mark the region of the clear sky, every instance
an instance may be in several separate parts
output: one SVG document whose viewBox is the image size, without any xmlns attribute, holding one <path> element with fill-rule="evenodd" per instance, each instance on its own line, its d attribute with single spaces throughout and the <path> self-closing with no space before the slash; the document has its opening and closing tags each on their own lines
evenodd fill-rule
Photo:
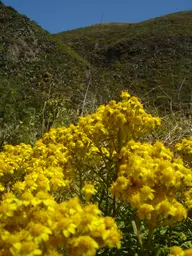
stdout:
<svg viewBox="0 0 192 256">
<path fill-rule="evenodd" d="M 192 10 L 192 0 L 1 0 L 6 5 L 11 6 L 21 13 L 24 14 L 31 19 L 35 21 L 42 27 L 52 33 L 62 32 L 63 31 L 86 26 L 102 22 L 137 22 L 145 20 L 170 13 L 186 10 Z"/>
</svg>

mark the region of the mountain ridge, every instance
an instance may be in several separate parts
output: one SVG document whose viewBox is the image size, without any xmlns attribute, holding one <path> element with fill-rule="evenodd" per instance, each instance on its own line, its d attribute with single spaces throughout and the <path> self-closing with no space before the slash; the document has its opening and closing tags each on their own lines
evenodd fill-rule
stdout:
<svg viewBox="0 0 192 256">
<path fill-rule="evenodd" d="M 177 15 L 182 14 L 180 15 L 186 14 L 190 14 L 191 12 L 191 10 L 184 10 L 182 11 L 175 12 L 173 13 L 169 13 L 155 17 L 140 21 L 134 22 L 126 22 L 110 21 L 105 22 L 101 21 L 100 23 L 95 23 L 81 27 L 73 28 L 74 29 L 69 29 L 62 31 L 54 33 L 51 34 L 55 35 L 60 34 L 62 33 L 65 33 L 73 31 L 90 27 L 94 26 L 109 25 L 130 25 L 139 24 L 145 22 L 154 21 L 152 20 L 162 19 L 164 17 L 165 19 L 171 17 L 173 15 Z"/>
<path fill-rule="evenodd" d="M 186 11 L 167 15 L 134 24 L 112 25 L 100 25 L 88 27 L 57 34 L 55 36 L 74 49 L 82 56 L 89 61 L 92 65 L 104 70 L 110 71 L 111 75 L 120 78 L 124 84 L 130 84 L 135 83 L 135 86 L 125 86 L 129 89 L 136 93 L 138 88 L 143 90 L 139 94 L 140 98 L 144 92 L 145 93 L 155 87 L 161 87 L 157 94 L 161 94 L 161 97 L 165 97 L 166 94 L 174 94 L 173 101 L 175 101 L 175 106 L 178 105 L 178 92 L 181 84 L 185 80 L 181 97 L 180 94 L 180 100 L 185 103 L 191 103 L 191 85 L 192 77 L 191 75 L 192 65 L 191 61 L 192 57 L 191 47 L 192 41 L 192 11 Z M 149 99 L 155 95 L 149 94 Z M 163 93 L 164 88 L 166 84 L 166 91 Z M 158 100 L 155 105 L 161 104 Z M 165 102 L 162 101 L 162 106 Z"/>
</svg>

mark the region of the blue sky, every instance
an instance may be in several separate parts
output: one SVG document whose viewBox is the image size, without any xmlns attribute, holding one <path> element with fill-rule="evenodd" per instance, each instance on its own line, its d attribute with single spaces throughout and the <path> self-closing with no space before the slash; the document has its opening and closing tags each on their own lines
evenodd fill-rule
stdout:
<svg viewBox="0 0 192 256">
<path fill-rule="evenodd" d="M 9 5 L 16 9 L 20 13 L 24 14 L 31 19 L 35 21 L 42 27 L 52 33 L 62 32 L 63 31 L 86 26 L 102 22 L 137 22 L 145 20 L 170 13 L 186 10 L 192 10 L 192 0 L 116 0 L 3 0 L 4 5 Z"/>
</svg>

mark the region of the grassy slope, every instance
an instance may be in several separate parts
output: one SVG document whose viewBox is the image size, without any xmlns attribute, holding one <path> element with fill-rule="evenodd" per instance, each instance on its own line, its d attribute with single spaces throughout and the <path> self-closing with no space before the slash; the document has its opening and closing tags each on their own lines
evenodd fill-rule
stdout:
<svg viewBox="0 0 192 256">
<path fill-rule="evenodd" d="M 92 26 L 57 34 L 54 36 L 70 46 L 86 59 L 103 74 L 105 84 L 109 82 L 116 89 L 128 88 L 139 96 L 147 103 L 148 102 L 150 106 L 154 106 L 162 111 L 185 109 L 189 110 L 192 94 L 192 72 L 192 53 L 191 49 L 192 39 L 192 11 L 188 11 L 168 15 L 143 22 L 134 24 L 129 24 L 123 23 L 117 24 L 109 23 Z"/>
<path fill-rule="evenodd" d="M 0 145 L 5 142 L 14 143 L 31 141 L 31 135 L 36 138 L 51 125 L 49 113 L 56 119 L 58 106 L 62 106 L 63 98 L 67 109 L 81 109 L 83 99 L 88 85 L 89 87 L 85 109 L 89 111 L 94 111 L 95 107 L 113 98 L 118 99 L 120 90 L 127 88 L 141 98 L 146 106 L 158 108 L 166 111 L 173 107 L 175 111 L 188 106 L 191 101 L 192 59 L 191 45 L 192 39 L 191 25 L 192 19 L 192 12 L 186 12 L 178 13 L 136 24 L 116 23 L 100 24 L 55 35 L 51 35 L 26 17 L 17 13 L 14 9 L 6 7 L 0 2 L 0 125 L 1 129 L 0 136 Z M 62 120 L 66 114 L 61 111 L 60 116 Z"/>
<path fill-rule="evenodd" d="M 0 48 L 2 59 L 1 57 L 0 70 L 1 74 L 7 74 L 21 77 L 26 76 L 34 85 L 36 81 L 40 82 L 39 79 L 49 72 L 54 80 L 63 81 L 62 87 L 69 86 L 73 82 L 78 80 L 78 73 L 87 69 L 87 62 L 67 46 L 54 39 L 50 34 L 42 29 L 37 25 L 26 17 L 17 13 L 14 9 L 6 7 L 1 4 L 0 7 L 0 24 L 1 22 L 0 31 L 1 39 Z"/>
<path fill-rule="evenodd" d="M 23 15 L 18 14 L 13 8 L 7 7 L 0 3 L 0 125 L 2 130 L 9 125 L 14 131 L 13 122 L 15 127 L 21 122 L 28 122 L 31 116 L 36 116 L 36 121 L 35 126 L 38 131 L 42 121 L 42 111 L 46 112 L 45 106 L 45 102 L 53 97 L 57 101 L 67 100 L 67 102 L 78 105 L 80 101 L 79 90 L 79 84 L 86 84 L 87 80 L 86 73 L 88 69 L 88 62 L 81 57 L 70 48 L 54 38 L 47 32 L 42 29 L 36 24 Z M 1 132 L 0 139 L 3 136 Z"/>
</svg>

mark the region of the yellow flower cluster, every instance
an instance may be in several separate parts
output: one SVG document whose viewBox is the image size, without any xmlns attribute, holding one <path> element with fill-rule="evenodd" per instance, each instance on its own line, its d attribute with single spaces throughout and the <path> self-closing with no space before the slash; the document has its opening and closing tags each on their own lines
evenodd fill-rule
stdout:
<svg viewBox="0 0 192 256">
<path fill-rule="evenodd" d="M 29 145 L 22 144 L 17 146 L 7 145 L 0 154 L 0 185 L 1 194 L 0 215 L 0 221 L 1 237 L 0 241 L 3 254 L 18 255 L 24 254 L 27 255 L 50 255 L 58 246 L 67 248 L 71 255 L 94 255 L 97 249 L 106 246 L 110 247 L 115 246 L 119 247 L 120 237 L 113 219 L 100 217 L 100 212 L 97 207 L 89 204 L 82 208 L 77 200 L 73 199 L 64 203 L 58 204 L 54 198 L 54 193 L 61 187 L 65 187 L 69 185 L 73 176 L 74 167 L 73 163 L 82 157 L 90 159 L 96 154 L 100 161 L 103 156 L 115 156 L 120 142 L 116 137 L 120 136 L 121 142 L 125 143 L 128 137 L 135 138 L 144 134 L 151 129 L 159 121 L 144 112 L 143 107 L 135 97 L 130 98 L 129 94 L 123 93 L 129 96 L 122 103 L 110 102 L 109 105 L 100 107 L 97 113 L 81 119 L 77 126 L 72 125 L 67 128 L 52 129 L 36 142 L 33 148 Z M 88 183 L 83 190 L 88 197 L 97 191 Z M 124 130 L 130 130 L 127 138 Z M 115 143 L 112 154 L 110 147 Z M 106 142 L 111 140 L 111 142 L 106 147 Z M 120 128 L 113 129 L 119 125 Z M 138 127 L 137 132 L 134 127 Z M 59 213 L 61 208 L 62 214 Z M 71 203 L 73 207 L 70 209 Z"/>
<path fill-rule="evenodd" d="M 66 128 L 52 129 L 32 146 L 23 144 L 16 146 L 6 145 L 0 155 L 0 255 L 25 255 L 29 256 L 42 255 L 62 255 L 57 248 L 63 249 L 71 256 L 90 256 L 95 255 L 97 249 L 105 247 L 120 247 L 120 234 L 113 218 L 109 217 L 103 217 L 97 206 L 90 203 L 89 198 L 94 194 L 105 196 L 107 203 L 107 211 L 116 207 L 115 200 L 112 207 L 108 207 L 108 198 L 110 185 L 112 193 L 121 200 L 130 204 L 136 211 L 141 220 L 146 219 L 154 226 L 170 224 L 176 221 L 180 221 L 187 216 L 187 209 L 192 208 L 192 173 L 188 166 L 185 166 L 180 158 L 174 158 L 173 153 L 160 142 L 154 144 L 134 142 L 152 131 L 154 127 L 160 124 L 160 119 L 145 112 L 142 105 L 136 97 L 132 97 L 126 92 L 121 92 L 122 102 L 111 101 L 108 105 L 100 107 L 97 112 L 89 116 L 81 117 L 77 125 L 71 125 Z M 76 196 L 81 196 L 84 191 L 86 202 L 84 206 Z M 97 184 L 97 189 L 94 188 L 93 183 Z"/>
<path fill-rule="evenodd" d="M 182 143 L 177 143 L 175 147 L 176 151 L 180 153 L 182 156 L 182 157 L 188 166 L 192 167 L 192 137 L 191 137 L 188 139 L 184 138 L 181 142 Z"/>
<path fill-rule="evenodd" d="M 183 250 L 182 248 L 175 246 L 173 247 L 172 247 L 169 255 L 167 256 L 191 256 L 192 254 L 192 249 Z"/>
<path fill-rule="evenodd" d="M 160 124 L 160 119 L 157 117 L 153 117 L 145 112 L 142 105 L 136 97 L 132 97 L 126 92 L 122 92 L 121 96 L 122 98 L 122 102 L 111 101 L 108 105 L 99 107 L 96 113 L 85 117 L 81 117 L 77 125 L 71 125 L 67 128 L 62 128 L 52 129 L 44 135 L 41 141 L 45 146 L 54 145 L 59 145 L 61 144 L 66 147 L 71 157 L 73 168 L 73 174 L 82 171 L 81 175 L 84 181 L 97 181 L 101 182 L 102 178 L 107 177 L 110 185 L 115 176 L 116 168 L 118 160 L 118 155 L 122 147 L 126 145 L 131 139 L 137 139 L 149 133 L 155 126 Z"/>
<path fill-rule="evenodd" d="M 25 168 L 22 168 L 23 165 L 25 165 L 25 162 L 28 161 L 33 151 L 31 146 L 29 145 L 21 144 L 16 146 L 6 145 L 3 152 L 0 152 L 0 194 L 5 191 L 9 191 L 12 184 L 16 182 L 17 180 L 21 180 L 26 171 Z"/>
<path fill-rule="evenodd" d="M 181 221 L 187 217 L 187 209 L 192 208 L 192 193 L 191 189 L 192 185 L 192 171 L 183 165 L 183 161 L 179 158 L 174 158 L 173 153 L 160 142 L 157 142 L 153 145 L 145 143 L 136 142 L 132 140 L 126 145 L 128 146 L 122 148 L 119 156 L 121 160 L 117 179 L 113 184 L 111 189 L 112 193 L 125 202 L 127 202 L 136 210 L 138 215 L 141 220 L 148 220 L 151 227 L 154 227 L 162 225 L 169 225 L 177 221 Z M 187 199 L 184 204 L 181 199 Z"/>
<path fill-rule="evenodd" d="M 17 146 L 6 145 L 3 152 L 0 153 L 0 191 L 3 192 L 11 190 L 13 191 L 18 195 L 26 191 L 35 192 L 40 191 L 46 191 L 51 193 L 59 189 L 58 188 L 67 186 L 69 184 L 71 167 L 70 166 L 70 156 L 67 149 L 61 144 L 43 144 L 41 140 L 38 140 L 33 148 L 29 145 L 22 144 Z"/>
<path fill-rule="evenodd" d="M 95 189 L 93 184 L 90 184 L 86 183 L 83 188 L 82 190 L 85 194 L 85 197 L 87 201 L 91 198 L 91 196 L 95 194 L 97 192 L 96 189 Z"/>
<path fill-rule="evenodd" d="M 105 146 L 109 145 L 110 150 L 116 150 L 117 153 L 120 147 L 126 144 L 129 140 L 133 139 L 135 140 L 150 132 L 155 126 L 160 124 L 160 118 L 153 117 L 145 112 L 142 105 L 136 97 L 132 97 L 126 92 L 122 92 L 121 96 L 122 98 L 122 102 L 110 101 L 107 106 L 100 106 L 96 113 L 91 115 L 87 117 L 82 117 L 79 122 L 78 125 L 80 129 L 90 140 L 98 147 Z"/>
<path fill-rule="evenodd" d="M 56 251 L 57 247 L 64 248 L 71 256 L 84 255 L 95 255 L 97 249 L 107 246 L 111 247 L 115 246 L 120 247 L 120 235 L 117 230 L 117 227 L 113 219 L 109 217 L 104 218 L 96 205 L 88 204 L 83 207 L 78 198 L 74 198 L 68 201 L 58 204 L 51 195 L 45 192 L 39 192 L 35 195 L 30 192 L 24 192 L 19 198 L 11 192 L 4 194 L 0 206 L 0 255 L 57 255 L 63 255 Z"/>
<path fill-rule="evenodd" d="M 85 117 L 81 117 L 77 125 L 78 126 L 71 125 L 67 128 L 62 128 L 52 129 L 44 135 L 41 141 L 45 145 L 56 145 L 61 144 L 67 148 L 73 158 L 84 159 L 87 157 L 89 161 L 92 159 L 93 155 L 109 157 L 114 156 L 118 153 L 120 148 L 130 140 L 139 138 L 150 132 L 155 126 L 160 124 L 160 119 L 157 117 L 153 117 L 145 112 L 142 105 L 136 97 L 132 97 L 126 92 L 122 92 L 121 96 L 122 98 L 122 102 L 110 101 L 108 105 L 99 107 L 96 113 Z M 98 161 L 101 161 L 100 157 Z"/>
</svg>

